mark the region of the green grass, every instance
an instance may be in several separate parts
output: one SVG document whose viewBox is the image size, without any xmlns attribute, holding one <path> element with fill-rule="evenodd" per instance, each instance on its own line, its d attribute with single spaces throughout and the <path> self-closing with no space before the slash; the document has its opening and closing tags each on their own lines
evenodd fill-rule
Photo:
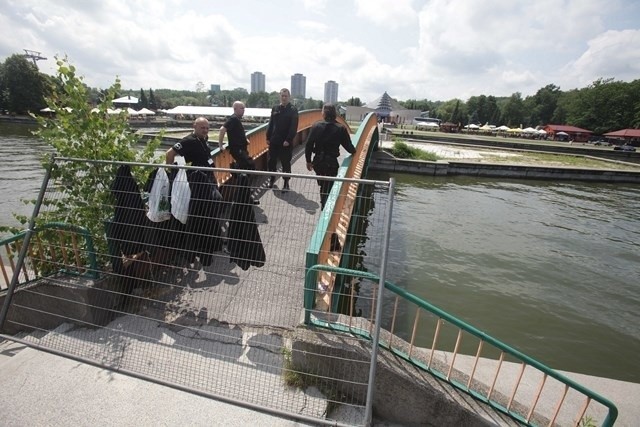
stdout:
<svg viewBox="0 0 640 427">
<path fill-rule="evenodd" d="M 404 142 L 400 141 L 395 141 L 393 147 L 389 150 L 391 154 L 398 158 L 404 159 L 408 159 L 430 161 L 436 161 L 440 158 L 434 153 L 428 152 L 408 145 Z"/>
</svg>

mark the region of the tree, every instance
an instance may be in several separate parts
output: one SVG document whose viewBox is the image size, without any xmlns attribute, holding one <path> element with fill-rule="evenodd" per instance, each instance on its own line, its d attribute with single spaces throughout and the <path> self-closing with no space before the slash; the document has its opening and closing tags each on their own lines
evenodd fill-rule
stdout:
<svg viewBox="0 0 640 427">
<path fill-rule="evenodd" d="M 533 126 L 550 124 L 557 107 L 558 101 L 561 94 L 560 88 L 552 84 L 538 90 L 536 94 L 532 97 L 528 97 L 525 101 L 529 115 L 528 123 Z"/>
<path fill-rule="evenodd" d="M 250 94 L 247 100 L 246 106 L 253 108 L 267 108 L 271 106 L 268 92 L 255 92 Z"/>
<path fill-rule="evenodd" d="M 2 93 L 2 100 L 5 109 L 17 114 L 25 114 L 31 111 L 38 111 L 45 107 L 44 94 L 45 94 L 46 78 L 40 73 L 35 65 L 27 60 L 23 55 L 15 54 L 6 59 L 0 71 L 0 93 Z"/>
<path fill-rule="evenodd" d="M 506 103 L 503 109 L 502 116 L 502 122 L 506 124 L 511 127 L 519 126 L 523 124 L 524 118 L 524 103 L 521 94 L 518 92 L 512 94 Z"/>
<path fill-rule="evenodd" d="M 53 91 L 46 99 L 48 106 L 55 112 L 55 117 L 37 117 L 39 127 L 35 134 L 55 149 L 56 154 L 60 157 L 94 160 L 125 161 L 149 163 L 153 158 L 163 136 L 163 132 L 142 148 L 138 145 L 138 138 L 129 126 L 126 113 L 116 115 L 107 113 L 107 108 L 113 108 L 113 100 L 120 89 L 120 82 L 117 78 L 114 84 L 104 92 L 105 96 L 95 113 L 87 102 L 88 94 L 81 77 L 76 76 L 76 68 L 65 59 L 56 58 L 58 67 Z M 96 241 L 97 254 L 108 254 L 104 234 L 104 222 L 108 213 L 104 207 L 113 205 L 110 187 L 116 173 L 116 165 L 74 161 L 57 164 L 51 171 L 51 182 L 55 184 L 60 196 L 48 200 L 48 209 L 39 216 L 39 222 L 62 221 L 87 228 Z M 146 177 L 141 169 L 135 176 L 141 185 Z"/>
<path fill-rule="evenodd" d="M 350 106 L 362 106 L 362 103 L 359 97 L 352 97 L 347 101 L 347 105 Z"/>
<path fill-rule="evenodd" d="M 139 107 L 144 108 L 148 108 L 149 106 L 149 102 L 143 89 L 141 87 L 140 92 L 139 103 Z"/>
<path fill-rule="evenodd" d="M 155 111 L 156 110 L 160 108 L 160 104 L 156 99 L 153 91 L 150 87 L 149 92 L 149 101 L 148 99 L 149 106 L 148 108 Z"/>
</svg>

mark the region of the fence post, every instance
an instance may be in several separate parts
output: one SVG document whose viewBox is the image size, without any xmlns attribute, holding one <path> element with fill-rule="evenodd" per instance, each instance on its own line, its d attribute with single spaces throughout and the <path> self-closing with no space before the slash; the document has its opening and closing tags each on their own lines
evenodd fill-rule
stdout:
<svg viewBox="0 0 640 427">
<path fill-rule="evenodd" d="M 378 288 L 378 297 L 376 306 L 375 327 L 373 332 L 371 359 L 366 401 L 365 414 L 365 425 L 370 426 L 372 422 L 373 395 L 375 384 L 376 367 L 382 316 L 382 305 L 385 282 L 387 259 L 389 244 L 394 191 L 395 183 L 395 179 L 390 177 L 388 192 L 389 202 L 386 214 L 381 259 L 381 264 Z"/>
<path fill-rule="evenodd" d="M 35 224 L 35 219 L 38 215 L 48 184 L 51 174 L 52 167 L 54 162 L 54 155 L 52 154 L 45 171 L 45 175 L 36 201 L 32 215 L 29 221 L 28 228 L 25 235 L 24 242 L 22 246 L 17 260 L 15 269 L 13 273 L 12 279 L 8 287 L 6 297 L 0 313 L 0 332 L 4 324 L 16 285 L 22 268 L 24 263 L 24 259 L 28 251 L 31 238 L 34 232 Z"/>
</svg>

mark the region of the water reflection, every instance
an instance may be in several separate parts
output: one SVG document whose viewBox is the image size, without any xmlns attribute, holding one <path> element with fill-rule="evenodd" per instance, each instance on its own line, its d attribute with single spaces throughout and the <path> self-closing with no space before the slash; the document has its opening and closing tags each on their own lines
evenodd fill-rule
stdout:
<svg viewBox="0 0 640 427">
<path fill-rule="evenodd" d="M 640 381 L 640 373 L 635 366 L 640 346 L 640 273 L 637 268 L 640 261 L 640 225 L 637 214 L 640 209 L 640 189 L 636 186 L 526 181 L 501 182 L 496 180 L 464 178 L 446 179 L 396 175 L 397 187 L 389 254 L 388 279 L 400 286 L 553 367 L 632 381 Z M 405 338 L 411 330 L 415 308 L 402 307 Z M 378 253 L 373 238 L 363 248 L 368 253 Z M 361 287 L 362 302 L 372 287 L 363 283 Z M 430 346 L 432 337 L 419 337 L 421 345 Z M 385 307 L 387 323 L 393 307 Z M 380 269 L 375 265 L 365 265 L 374 272 Z M 381 232 L 370 227 L 367 234 Z M 363 315 L 368 316 L 368 308 L 362 306 Z"/>
</svg>

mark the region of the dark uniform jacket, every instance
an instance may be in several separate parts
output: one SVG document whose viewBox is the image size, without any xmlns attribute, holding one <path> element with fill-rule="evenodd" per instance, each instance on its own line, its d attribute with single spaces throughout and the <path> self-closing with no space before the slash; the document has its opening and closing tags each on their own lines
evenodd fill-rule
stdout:
<svg viewBox="0 0 640 427">
<path fill-rule="evenodd" d="M 351 141 L 351 138 L 346 128 L 334 121 L 321 121 L 314 124 L 310 132 L 306 141 L 305 152 L 305 156 L 307 163 L 312 162 L 312 154 L 314 153 L 318 156 L 336 159 L 340 156 L 339 149 L 341 145 L 347 152 L 353 154 L 356 150 Z"/>
<path fill-rule="evenodd" d="M 180 155 L 184 157 L 187 164 L 191 164 L 191 166 L 202 167 L 212 167 L 214 166 L 211 160 L 211 149 L 207 141 L 200 139 L 194 134 L 190 134 L 177 143 L 173 145 L 173 149 Z"/>
<path fill-rule="evenodd" d="M 272 110 L 268 127 L 266 137 L 270 144 L 282 145 L 284 141 L 292 142 L 297 132 L 298 122 L 298 110 L 290 103 L 285 106 L 281 105 L 274 106 Z"/>
</svg>

